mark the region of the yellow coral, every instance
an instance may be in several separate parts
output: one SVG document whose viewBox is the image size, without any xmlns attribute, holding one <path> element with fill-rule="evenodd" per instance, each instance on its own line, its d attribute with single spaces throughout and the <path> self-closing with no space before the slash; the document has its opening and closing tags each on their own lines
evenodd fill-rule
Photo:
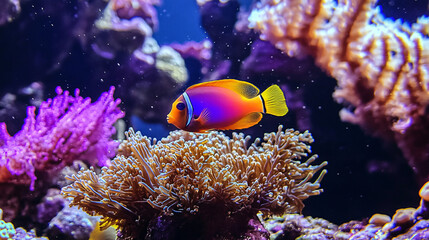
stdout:
<svg viewBox="0 0 429 240">
<path fill-rule="evenodd" d="M 0 220 L 0 239 L 3 240 L 11 239 L 16 233 L 16 231 L 12 223 L 8 222 L 3 221 L 5 220 Z"/>
<path fill-rule="evenodd" d="M 77 205 L 90 214 L 103 216 L 102 222 L 104 227 L 115 224 L 122 228 L 139 220 L 152 218 L 158 214 L 198 214 L 201 206 L 220 204 L 231 212 L 235 212 L 245 209 L 254 209 L 255 215 L 258 210 L 268 213 L 299 212 L 304 207 L 302 200 L 321 193 L 320 182 L 326 172 L 324 169 L 314 183 L 310 182 L 316 172 L 322 169 L 328 163 L 324 162 L 319 165 L 309 165 L 316 159 L 316 155 L 311 156 L 307 161 L 301 162 L 310 151 L 310 144 L 313 140 L 309 132 L 302 133 L 289 129 L 283 132 L 281 125 L 277 133 L 266 134 L 262 143 L 258 138 L 251 145 L 249 141 L 250 137 L 234 133 L 231 139 L 219 131 L 206 134 L 200 134 L 181 131 L 175 131 L 159 142 L 153 141 L 130 129 L 126 134 L 128 139 L 122 145 L 122 155 L 115 158 L 109 168 L 104 167 L 98 176 L 93 170 L 85 170 L 68 178 L 75 182 L 61 190 L 63 195 L 72 198 L 71 205 Z"/>
</svg>

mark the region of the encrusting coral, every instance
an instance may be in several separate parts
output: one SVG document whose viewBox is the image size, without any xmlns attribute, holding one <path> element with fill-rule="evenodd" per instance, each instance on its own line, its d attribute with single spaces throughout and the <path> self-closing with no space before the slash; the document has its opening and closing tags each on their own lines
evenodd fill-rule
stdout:
<svg viewBox="0 0 429 240">
<path fill-rule="evenodd" d="M 420 205 L 417 209 L 411 208 L 398 209 L 392 217 L 384 214 L 374 214 L 369 220 L 365 219 L 361 221 L 354 220 L 338 226 L 320 218 L 305 217 L 299 214 L 285 214 L 280 217 L 269 217 L 265 218 L 258 214 L 258 216 L 264 226 L 270 233 L 269 239 L 273 240 L 288 239 L 306 240 L 319 239 L 350 240 L 371 239 L 386 240 L 390 239 L 397 240 L 425 240 L 429 239 L 429 207 L 429 181 L 421 189 L 419 193 L 421 200 Z"/>
<path fill-rule="evenodd" d="M 391 219 L 389 216 L 380 214 L 375 214 L 369 221 L 366 226 L 364 225 L 358 229 L 349 228 L 348 231 L 343 231 L 342 237 L 337 237 L 338 240 L 353 239 L 385 239 L 406 240 L 404 239 L 423 240 L 429 238 L 429 230 L 428 232 L 429 220 L 428 197 L 429 182 L 423 185 L 419 193 L 421 200 L 420 205 L 417 209 L 411 208 L 398 209 Z"/>
<path fill-rule="evenodd" d="M 394 22 L 383 17 L 379 8 L 375 6 L 376 0 L 349 0 L 329 1 L 313 0 L 308 1 L 276 0 L 262 0 L 249 16 L 250 27 L 261 32 L 261 38 L 269 41 L 290 56 L 299 57 L 310 55 L 314 57 L 317 64 L 337 80 L 338 86 L 334 94 L 336 100 L 347 106 L 339 112 L 342 120 L 358 124 L 372 134 L 390 139 L 394 139 L 422 181 L 429 177 L 429 142 L 425 136 L 429 135 L 429 118 L 427 112 L 429 101 L 429 20 L 425 15 L 410 26 L 398 20 Z"/>
<path fill-rule="evenodd" d="M 22 228 L 15 228 L 13 224 L 9 222 L 7 222 L 3 220 L 2 219 L 3 212 L 1 208 L 0 209 L 0 240 L 24 239 L 43 240 L 48 240 L 48 238 L 42 237 L 38 238 L 33 230 L 32 230 L 28 232 L 24 229 Z"/>
<path fill-rule="evenodd" d="M 0 183 L 7 182 L 30 185 L 30 189 L 34 191 L 34 185 L 37 177 L 35 172 L 40 171 L 58 170 L 78 159 L 86 161 L 90 164 L 104 166 L 110 164 L 110 158 L 115 155 L 118 143 L 110 139 L 115 131 L 113 124 L 125 114 L 117 107 L 121 100 L 113 98 L 114 87 L 102 94 L 96 102 L 91 103 L 91 99 L 79 96 L 79 90 L 75 90 L 75 96 L 70 96 L 68 91 L 63 91 L 59 86 L 56 90 L 57 96 L 42 103 L 36 117 L 36 109 L 33 105 L 27 108 L 27 117 L 21 130 L 13 136 L 8 135 L 5 123 L 0 123 Z"/>
<path fill-rule="evenodd" d="M 310 152 L 309 143 L 314 142 L 310 132 L 300 133 L 291 129 L 283 131 L 281 125 L 276 133 L 265 134 L 263 143 L 258 138 L 250 145 L 250 136 L 234 133 L 231 139 L 221 132 L 211 132 L 207 134 L 201 134 L 178 131 L 171 132 L 169 136 L 158 142 L 134 132 L 131 128 L 126 134 L 128 138 L 121 144 L 120 151 L 110 167 L 104 167 L 98 176 L 93 169 L 82 171 L 68 178 L 75 181 L 62 189 L 63 196 L 72 198 L 71 205 L 78 206 L 90 214 L 102 216 L 102 226 L 107 227 L 114 224 L 118 225 L 123 238 L 149 235 L 151 239 L 186 238 L 201 238 L 205 239 L 224 234 L 233 229 L 241 231 L 241 224 L 246 225 L 250 219 L 255 218 L 258 210 L 268 214 L 281 214 L 285 212 L 300 212 L 304 206 L 302 201 L 310 196 L 321 194 L 320 182 L 327 170 L 322 171 L 314 182 L 310 182 L 314 175 L 325 166 L 327 162 L 316 165 L 310 165 L 318 156 L 314 155 L 301 162 Z M 154 231 L 150 229 L 162 229 L 166 231 Z"/>
</svg>

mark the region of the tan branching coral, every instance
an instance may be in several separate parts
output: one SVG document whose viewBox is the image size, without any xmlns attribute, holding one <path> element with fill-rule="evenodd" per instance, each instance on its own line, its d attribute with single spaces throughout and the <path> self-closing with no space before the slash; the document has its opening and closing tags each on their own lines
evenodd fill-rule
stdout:
<svg viewBox="0 0 429 240">
<path fill-rule="evenodd" d="M 301 162 L 310 152 L 309 144 L 314 141 L 309 132 L 302 133 L 289 129 L 283 132 L 281 125 L 277 133 L 266 134 L 262 143 L 258 138 L 250 145 L 250 137 L 234 133 L 231 139 L 219 131 L 206 134 L 199 134 L 180 131 L 173 131 L 168 137 L 156 142 L 131 129 L 126 133 L 127 139 L 121 145 L 120 155 L 115 158 L 109 168 L 105 167 L 98 176 L 93 170 L 85 170 L 69 178 L 75 182 L 62 189 L 63 196 L 72 198 L 71 205 L 76 205 L 92 215 L 102 215 L 103 226 L 115 224 L 124 229 L 138 221 L 141 226 L 159 215 L 192 215 L 205 214 L 205 209 L 212 209 L 222 216 L 242 211 L 255 215 L 258 210 L 269 213 L 299 212 L 304 207 L 302 200 L 321 193 L 320 182 L 327 170 L 322 171 L 314 182 L 310 182 L 314 175 L 325 166 L 327 161 L 315 166 L 310 164 L 318 157 L 314 155 Z"/>
<path fill-rule="evenodd" d="M 380 8 L 375 7 L 376 0 L 307 0 L 264 0 L 253 10 L 249 19 L 251 27 L 261 32 L 261 38 L 270 41 L 290 56 L 301 57 L 307 55 L 313 56 L 317 64 L 335 78 L 339 83 L 334 95 L 335 99 L 348 106 L 340 111 L 341 118 L 345 121 L 358 124 L 372 134 L 390 139 L 394 138 L 421 178 L 429 177 L 429 141 L 424 136 L 429 136 L 429 116 L 428 112 L 429 100 L 429 18 L 424 16 L 411 26 L 400 21 L 385 19 L 380 12 Z"/>
</svg>

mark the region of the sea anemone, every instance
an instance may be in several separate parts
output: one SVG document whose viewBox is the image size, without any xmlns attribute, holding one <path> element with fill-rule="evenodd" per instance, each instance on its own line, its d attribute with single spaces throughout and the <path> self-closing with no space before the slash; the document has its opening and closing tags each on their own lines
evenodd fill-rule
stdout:
<svg viewBox="0 0 429 240">
<path fill-rule="evenodd" d="M 310 165 L 318 156 L 314 155 L 301 162 L 310 152 L 309 143 L 314 142 L 310 132 L 301 133 L 290 128 L 283 132 L 280 125 L 276 133 L 265 134 L 263 143 L 258 138 L 250 145 L 250 136 L 234 133 L 231 139 L 223 133 L 214 131 L 207 134 L 203 134 L 175 131 L 160 141 L 152 140 L 131 129 L 126 133 L 127 139 L 121 144 L 119 154 L 112 162 L 111 167 L 103 167 L 100 174 L 96 174 L 93 169 L 81 171 L 76 175 L 68 177 L 74 183 L 61 189 L 64 196 L 72 198 L 71 205 L 78 206 L 90 214 L 102 216 L 102 228 L 115 224 L 121 229 L 120 236 L 137 238 L 145 236 L 151 239 L 186 238 L 211 238 L 222 235 L 240 235 L 246 228 L 248 221 L 255 218 L 258 211 L 268 214 L 281 214 L 287 212 L 300 212 L 304 206 L 302 201 L 310 196 L 321 194 L 320 182 L 327 170 L 322 171 L 314 182 L 310 182 L 316 172 L 327 166 L 327 161 L 317 165 Z"/>
</svg>

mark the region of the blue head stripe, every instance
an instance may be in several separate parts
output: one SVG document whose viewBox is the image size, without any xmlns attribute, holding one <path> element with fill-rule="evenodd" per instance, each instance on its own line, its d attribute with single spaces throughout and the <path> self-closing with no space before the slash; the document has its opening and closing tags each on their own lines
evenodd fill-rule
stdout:
<svg viewBox="0 0 429 240">
<path fill-rule="evenodd" d="M 187 118 L 186 127 L 189 125 L 192 119 L 193 113 L 193 107 L 189 97 L 187 93 L 185 92 L 184 91 L 183 96 L 184 98 L 187 106 L 188 108 L 188 114 Z"/>
</svg>

